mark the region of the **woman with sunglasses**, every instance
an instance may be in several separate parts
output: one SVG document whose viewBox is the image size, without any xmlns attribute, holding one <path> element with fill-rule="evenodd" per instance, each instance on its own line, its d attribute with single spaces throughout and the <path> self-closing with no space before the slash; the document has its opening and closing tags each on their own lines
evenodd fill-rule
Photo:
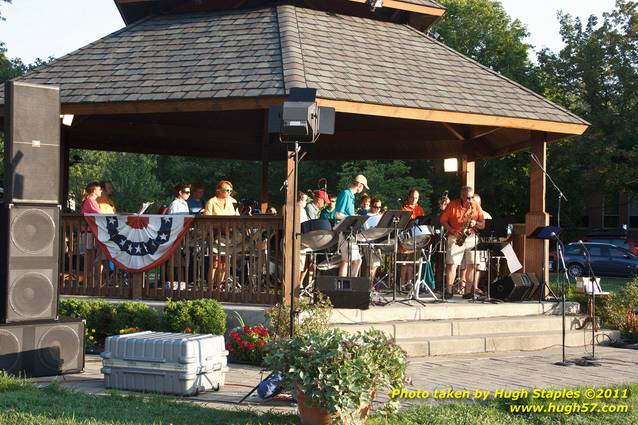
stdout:
<svg viewBox="0 0 638 425">
<path fill-rule="evenodd" d="M 232 183 L 226 180 L 221 180 L 216 188 L 216 196 L 208 200 L 205 207 L 204 214 L 207 215 L 240 215 L 236 208 L 237 201 L 231 197 L 231 195 L 233 188 Z"/>
<path fill-rule="evenodd" d="M 191 186 L 187 184 L 178 184 L 175 188 L 176 194 L 176 198 L 173 200 L 168 209 L 167 214 L 190 214 L 190 209 L 187 202 L 190 196 L 191 190 Z"/>
</svg>

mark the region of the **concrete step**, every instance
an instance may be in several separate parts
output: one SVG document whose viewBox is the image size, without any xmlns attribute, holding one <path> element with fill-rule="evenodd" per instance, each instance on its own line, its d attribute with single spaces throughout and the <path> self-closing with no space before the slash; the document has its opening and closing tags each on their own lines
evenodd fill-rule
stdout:
<svg viewBox="0 0 638 425">
<path fill-rule="evenodd" d="M 446 320 L 503 317 L 515 317 L 551 314 L 560 314 L 561 310 L 559 303 L 551 302 L 529 302 L 492 304 L 472 303 L 462 300 L 453 300 L 447 303 L 437 303 L 422 305 L 414 303 L 413 305 L 396 304 L 384 306 L 372 306 L 369 310 L 347 309 L 333 309 L 330 322 L 336 324 L 384 323 L 397 321 L 434 320 Z M 575 302 L 566 302 L 566 314 L 579 314 L 579 304 Z"/>
<path fill-rule="evenodd" d="M 481 334 L 468 336 L 452 336 L 421 338 L 407 338 L 397 339 L 397 344 L 411 357 L 449 355 L 458 354 L 484 353 L 510 351 L 524 351 L 539 350 L 562 344 L 562 331 L 535 331 L 522 333 Z M 566 334 L 566 345 L 570 347 L 577 347 L 591 344 L 591 330 L 585 331 L 570 330 Z M 597 335 L 607 335 L 613 338 L 620 336 L 618 331 L 601 330 Z M 596 338 L 601 340 L 606 338 Z"/>
<path fill-rule="evenodd" d="M 377 323 L 344 324 L 332 325 L 350 332 L 356 332 L 371 329 L 378 329 L 394 339 L 425 338 L 482 335 L 487 334 L 494 335 L 508 333 L 543 332 L 557 331 L 561 330 L 561 315 L 535 315 L 533 316 L 497 317 L 489 318 L 421 321 L 423 320 L 383 322 Z M 580 325 L 585 317 L 579 316 L 566 316 L 566 330 L 576 330 Z"/>
</svg>

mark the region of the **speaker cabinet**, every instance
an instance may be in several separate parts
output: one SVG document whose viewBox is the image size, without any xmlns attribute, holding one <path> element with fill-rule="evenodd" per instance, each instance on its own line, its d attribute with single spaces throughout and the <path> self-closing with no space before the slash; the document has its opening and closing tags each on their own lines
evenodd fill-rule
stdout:
<svg viewBox="0 0 638 425">
<path fill-rule="evenodd" d="M 5 189 L 4 198 L 7 203 L 25 203 L 60 204 L 59 194 L 60 152 L 60 96 L 58 87 L 38 85 L 15 81 L 10 81 L 5 84 Z"/>
<path fill-rule="evenodd" d="M 3 230 L 0 234 L 6 235 L 6 250 L 1 254 L 0 269 L 0 319 L 5 323 L 38 320 L 53 319 L 57 318 L 57 304 L 59 237 L 59 208 L 55 206 L 13 206 L 2 206 L 1 220 Z"/>
<path fill-rule="evenodd" d="M 506 301 L 521 301 L 528 300 L 530 296 L 539 286 L 539 281 L 534 273 L 514 273 L 509 276 L 500 279 L 491 284 L 490 290 L 490 294 L 492 298 L 500 299 Z"/>
<path fill-rule="evenodd" d="M 328 297 L 335 308 L 369 309 L 370 304 L 370 290 L 371 284 L 369 279 L 364 277 L 345 277 L 323 276 L 317 276 L 316 289 Z"/>
<path fill-rule="evenodd" d="M 65 319 L 60 321 L 36 322 L 4 325 L 0 325 L 0 369 L 12 374 L 21 374 L 29 377 L 50 376 L 72 373 L 80 373 L 84 368 L 84 320 Z"/>
</svg>

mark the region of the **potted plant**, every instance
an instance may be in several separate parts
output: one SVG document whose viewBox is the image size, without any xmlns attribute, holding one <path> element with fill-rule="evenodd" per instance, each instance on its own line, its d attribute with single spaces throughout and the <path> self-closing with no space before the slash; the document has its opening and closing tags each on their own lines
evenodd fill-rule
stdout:
<svg viewBox="0 0 638 425">
<path fill-rule="evenodd" d="M 253 326 L 242 325 L 243 326 L 231 331 L 227 340 L 226 348 L 229 352 L 230 359 L 235 362 L 253 364 L 258 365 L 262 364 L 265 348 L 270 342 L 270 337 L 267 329 L 260 324 Z"/>
<path fill-rule="evenodd" d="M 309 425 L 335 423 L 357 424 L 365 421 L 375 393 L 382 390 L 402 387 L 406 378 L 406 361 L 404 352 L 380 331 L 372 330 L 351 335 L 339 329 L 331 329 L 324 333 L 300 335 L 273 343 L 264 361 L 275 374 L 280 372 L 283 377 L 282 385 L 296 394 L 302 424 Z M 398 400 L 390 400 L 384 407 L 385 411 L 395 410 L 398 406 Z"/>
</svg>

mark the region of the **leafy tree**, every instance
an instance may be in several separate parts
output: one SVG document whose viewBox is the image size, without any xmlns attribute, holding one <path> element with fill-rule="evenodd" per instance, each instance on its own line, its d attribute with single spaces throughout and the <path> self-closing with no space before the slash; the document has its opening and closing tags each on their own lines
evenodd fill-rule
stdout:
<svg viewBox="0 0 638 425">
<path fill-rule="evenodd" d="M 635 131 L 638 125 L 638 15 L 636 1 L 617 0 L 615 10 L 603 14 L 602 19 L 590 15 L 586 23 L 567 14 L 559 14 L 561 33 L 565 46 L 558 54 L 545 49 L 538 54 L 540 77 L 547 97 L 575 112 L 592 123 L 592 127 L 584 136 L 576 138 L 573 143 L 562 143 L 551 146 L 550 155 L 552 162 L 560 165 L 557 169 L 560 181 L 566 182 L 567 196 L 575 199 L 574 211 L 569 214 L 571 222 L 577 222 L 583 210 L 586 199 L 583 195 L 601 190 L 613 194 L 619 191 L 638 191 L 638 138 Z"/>
<path fill-rule="evenodd" d="M 432 191 L 431 187 L 426 178 L 417 178 L 412 176 L 411 167 L 404 161 L 393 160 L 395 161 L 348 161 L 343 163 L 338 174 L 339 178 L 339 188 L 346 188 L 355 176 L 359 174 L 363 174 L 367 177 L 370 190 L 366 192 L 373 197 L 380 197 L 386 206 L 390 209 L 395 209 L 400 207 L 398 199 L 401 198 L 404 202 L 408 192 L 412 188 L 418 188 L 421 198 L 420 205 L 428 212 L 432 211 L 429 202 L 429 197 Z"/>
</svg>

